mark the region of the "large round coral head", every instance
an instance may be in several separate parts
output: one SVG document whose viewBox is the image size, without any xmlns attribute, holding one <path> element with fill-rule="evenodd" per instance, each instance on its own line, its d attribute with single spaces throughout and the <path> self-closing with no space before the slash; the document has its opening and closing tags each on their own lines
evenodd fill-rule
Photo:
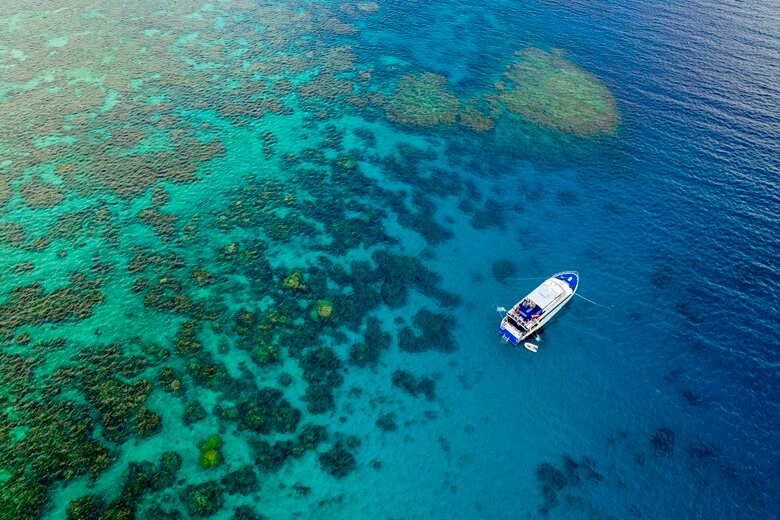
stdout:
<svg viewBox="0 0 780 520">
<path fill-rule="evenodd" d="M 219 452 L 215 449 L 209 449 L 201 452 L 199 459 L 200 466 L 206 469 L 211 469 L 217 466 L 221 461 L 221 456 Z"/>
<path fill-rule="evenodd" d="M 327 319 L 332 317 L 333 311 L 333 306 L 332 302 L 325 300 L 319 300 L 317 303 L 317 309 L 316 307 L 317 316 L 321 319 Z"/>
</svg>

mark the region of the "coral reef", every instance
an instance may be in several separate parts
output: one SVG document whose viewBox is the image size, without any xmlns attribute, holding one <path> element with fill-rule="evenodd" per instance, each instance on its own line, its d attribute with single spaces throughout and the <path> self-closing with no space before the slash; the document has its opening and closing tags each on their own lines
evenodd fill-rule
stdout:
<svg viewBox="0 0 780 520">
<path fill-rule="evenodd" d="M 245 504 L 236 508 L 233 515 L 231 516 L 230 520 L 267 520 L 267 517 L 263 515 L 258 513 L 250 506 Z"/>
<path fill-rule="evenodd" d="M 183 421 L 185 425 L 190 425 L 194 423 L 202 420 L 207 417 L 208 414 L 201 404 L 197 401 L 192 401 L 194 402 L 187 403 L 185 407 L 183 417 Z"/>
<path fill-rule="evenodd" d="M 159 415 L 144 407 L 138 409 L 134 418 L 133 430 L 139 438 L 146 438 L 159 433 L 162 429 L 162 421 Z"/>
<path fill-rule="evenodd" d="M 50 208 L 61 203 L 64 197 L 63 190 L 59 187 L 50 183 L 45 182 L 39 179 L 35 179 L 22 185 L 20 191 L 24 199 L 25 204 L 29 207 L 35 209 Z"/>
<path fill-rule="evenodd" d="M 124 519 L 206 517 L 223 508 L 223 493 L 252 496 L 261 487 L 256 470 L 273 471 L 287 463 L 318 464 L 339 479 L 354 469 L 359 437 L 336 434 L 336 446 L 320 455 L 313 452 L 335 434 L 328 431 L 347 367 L 376 367 L 394 339 L 371 314 L 384 305 L 401 310 L 417 292 L 448 309 L 458 298 L 440 289 L 440 278 L 416 258 L 398 253 L 401 240 L 385 227 L 394 217 L 433 246 L 452 237 L 452 231 L 436 221 L 436 198 L 462 191 L 453 172 L 425 173 L 439 154 L 430 147 L 402 146 L 385 158 L 375 153 L 379 135 L 366 128 L 351 131 L 331 115 L 343 113 L 381 117 L 380 72 L 361 62 L 348 37 L 362 26 L 345 17 L 363 18 L 380 8 L 372 2 L 353 2 L 345 7 L 300 3 L 270 5 L 239 1 L 211 10 L 189 0 L 164 6 L 77 2 L 53 16 L 32 0 L 21 0 L 2 9 L 18 28 L 1 27 L 4 49 L 24 49 L 24 61 L 5 54 L 0 145 L 7 159 L 0 167 L 0 206 L 25 215 L 0 224 L 0 248 L 14 248 L 8 279 L 23 279 L 25 285 L 5 288 L 0 309 L 0 410 L 0 448 L 4 452 L 0 508 L 2 518 L 37 518 L 52 512 L 47 501 L 75 482 L 67 518 Z M 477 130 L 486 125 L 476 104 L 461 108 L 442 77 L 427 73 L 401 78 L 386 108 L 400 123 L 418 126 L 461 124 Z M 242 126 L 261 160 L 246 162 L 247 171 L 235 171 L 233 126 Z M 162 426 L 166 435 L 184 435 L 191 453 L 163 452 Z M 362 170 L 383 165 L 403 189 L 396 192 Z M 231 436 L 228 445 L 195 437 L 205 427 Z M 241 465 L 233 449 L 248 443 L 256 465 Z M 318 490 L 297 481 L 284 492 L 316 497 Z M 241 506 L 232 514 L 235 519 L 263 518 L 252 507 Z M 284 119 L 294 114 L 301 136 L 287 136 Z M 406 382 L 419 393 L 434 395 L 423 379 Z M 431 330 L 421 317 L 413 323 L 415 335 Z M 347 37 L 319 40 L 311 36 L 324 32 Z M 195 446 L 201 471 L 180 471 L 195 464 Z M 391 411 L 382 425 L 396 425 Z"/>
<path fill-rule="evenodd" d="M 458 115 L 459 123 L 463 126 L 477 132 L 485 132 L 494 128 L 495 124 L 493 120 L 478 109 L 472 106 L 462 106 Z"/>
<path fill-rule="evenodd" d="M 402 370 L 396 370 L 392 376 L 392 382 L 393 386 L 398 387 L 410 395 L 415 396 L 422 394 L 429 400 L 435 399 L 435 384 L 434 380 L 428 377 L 420 377 L 419 379 L 409 372 Z"/>
<path fill-rule="evenodd" d="M 264 388 L 259 390 L 249 399 L 242 401 L 238 407 L 241 424 L 246 428 L 259 433 L 266 434 L 276 431 L 282 433 L 291 433 L 295 431 L 301 416 L 301 412 L 292 406 L 283 396 L 282 392 L 273 388 Z"/>
<path fill-rule="evenodd" d="M 562 52 L 555 50 L 549 53 L 534 47 L 516 53 L 520 59 L 508 67 L 504 76 L 506 87 L 495 96 L 508 110 L 538 124 L 580 136 L 589 136 L 614 132 L 620 121 L 616 103 L 611 93 L 596 77 L 564 58 Z"/>
<path fill-rule="evenodd" d="M 593 461 L 585 456 L 579 463 L 568 455 L 563 455 L 563 470 L 559 469 L 551 464 L 546 462 L 539 465 L 536 471 L 536 476 L 540 486 L 543 502 L 540 513 L 546 516 L 559 502 L 558 496 L 579 486 L 585 481 L 599 482 L 604 478 L 595 470 Z"/>
<path fill-rule="evenodd" d="M 424 72 L 419 74 L 407 75 L 403 77 L 387 100 L 384 106 L 387 116 L 390 120 L 412 126 L 428 127 L 439 125 L 448 125 L 455 122 L 458 113 L 459 103 L 457 98 L 447 89 L 445 77 L 429 72 Z"/>
<path fill-rule="evenodd" d="M 252 358 L 258 365 L 265 366 L 278 363 L 280 359 L 280 348 L 276 345 L 261 341 L 259 345 L 255 346 L 252 350 L 250 354 Z"/>
<path fill-rule="evenodd" d="M 320 320 L 328 320 L 333 318 L 333 303 L 330 301 L 322 299 L 324 300 L 318 300 L 316 303 L 312 313 L 312 318 Z"/>
<path fill-rule="evenodd" d="M 12 335 L 15 329 L 23 325 L 38 325 L 44 323 L 58 323 L 63 321 L 82 320 L 90 316 L 94 307 L 103 302 L 104 298 L 99 290 L 79 291 L 68 288 L 57 289 L 47 293 L 40 283 L 33 284 L 14 288 L 5 304 L 0 305 L 0 337 Z"/>
<path fill-rule="evenodd" d="M 363 341 L 355 343 L 350 347 L 349 356 L 349 363 L 359 367 L 374 366 L 378 361 L 382 352 L 390 347 L 392 339 L 390 334 L 382 330 L 378 319 L 374 317 L 369 317 L 367 323 Z"/>
<path fill-rule="evenodd" d="M 102 511 L 105 506 L 100 497 L 90 494 L 69 502 L 68 508 L 66 514 L 66 520 L 98 520 Z"/>
<path fill-rule="evenodd" d="M 301 366 L 303 370 L 303 378 L 309 383 L 304 398 L 309 412 L 317 414 L 326 412 L 334 407 L 333 391 L 340 386 L 343 381 L 343 364 L 332 349 L 325 347 L 318 347 L 307 352 L 301 360 Z"/>
<path fill-rule="evenodd" d="M 501 259 L 494 262 L 491 267 L 491 273 L 496 281 L 503 284 L 511 278 L 517 275 L 518 267 L 516 263 L 508 259 Z"/>
<path fill-rule="evenodd" d="M 399 348 L 404 352 L 417 353 L 429 350 L 437 350 L 443 352 L 451 352 L 456 348 L 453 333 L 456 322 L 452 316 L 423 309 L 414 314 L 413 324 L 423 332 L 419 336 L 409 327 L 404 327 L 399 334 Z"/>
<path fill-rule="evenodd" d="M 218 466 L 222 461 L 222 455 L 219 449 L 222 444 L 220 437 L 216 433 L 207 438 L 205 442 L 201 446 L 198 461 L 200 466 L 204 469 L 212 469 Z"/>
<path fill-rule="evenodd" d="M 303 276 L 301 271 L 296 269 L 291 271 L 288 276 L 284 279 L 283 284 L 284 288 L 293 290 L 298 291 L 306 291 L 307 289 L 306 285 L 303 282 Z"/>
<path fill-rule="evenodd" d="M 315 449 L 318 445 L 326 440 L 328 436 L 326 428 L 322 425 L 308 424 L 302 428 L 302 430 L 295 440 L 286 440 L 278 441 L 273 444 L 262 440 L 256 441 L 252 444 L 255 462 L 261 468 L 267 471 L 273 471 L 277 470 L 291 457 L 299 458 L 303 456 L 307 451 Z"/>
<path fill-rule="evenodd" d="M 214 480 L 200 484 L 186 486 L 181 493 L 180 497 L 185 507 L 188 514 L 192 517 L 198 518 L 210 516 L 223 507 L 224 503 L 223 490 Z"/>
<path fill-rule="evenodd" d="M 260 486 L 259 480 L 252 466 L 250 465 L 242 465 L 240 468 L 225 475 L 220 481 L 226 491 L 229 495 L 238 494 L 248 495 L 258 490 Z"/>
<path fill-rule="evenodd" d="M 357 465 L 354 455 L 343 448 L 339 445 L 337 445 L 319 456 L 319 460 L 322 467 L 328 474 L 338 479 L 343 478 L 356 469 Z"/>
<path fill-rule="evenodd" d="M 395 431 L 399 428 L 396 423 L 395 415 L 392 413 L 388 413 L 382 414 L 377 418 L 375 425 L 381 430 L 385 432 L 390 432 Z"/>
<path fill-rule="evenodd" d="M 675 433 L 670 427 L 659 427 L 653 434 L 651 437 L 651 444 L 656 453 L 663 455 L 672 455 L 674 452 Z"/>
</svg>

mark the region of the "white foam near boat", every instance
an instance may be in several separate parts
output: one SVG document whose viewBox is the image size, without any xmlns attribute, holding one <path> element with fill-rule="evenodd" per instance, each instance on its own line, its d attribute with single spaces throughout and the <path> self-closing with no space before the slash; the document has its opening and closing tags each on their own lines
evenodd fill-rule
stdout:
<svg viewBox="0 0 780 520">
<path fill-rule="evenodd" d="M 542 328 L 574 295 L 578 287 L 579 277 L 577 271 L 565 271 L 554 275 L 546 280 L 513 307 L 507 311 L 501 322 L 499 330 L 504 340 L 516 345 Z M 537 346 L 526 342 L 526 349 L 537 352 L 528 345 Z"/>
</svg>

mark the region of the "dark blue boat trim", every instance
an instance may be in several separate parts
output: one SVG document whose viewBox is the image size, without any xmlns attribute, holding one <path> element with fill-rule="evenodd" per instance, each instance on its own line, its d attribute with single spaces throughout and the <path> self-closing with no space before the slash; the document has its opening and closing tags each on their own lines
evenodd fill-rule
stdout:
<svg viewBox="0 0 780 520">
<path fill-rule="evenodd" d="M 542 313 L 542 309 L 537 305 L 532 306 L 534 307 L 528 308 L 522 305 L 521 304 L 517 310 L 524 320 L 531 320 L 534 316 L 539 317 Z"/>
<path fill-rule="evenodd" d="M 554 277 L 568 284 L 573 291 L 576 291 L 578 284 L 578 277 L 576 273 L 570 272 L 565 272 L 567 273 L 562 273 Z"/>
<path fill-rule="evenodd" d="M 498 328 L 499 331 L 505 339 L 514 345 L 518 345 L 519 344 L 519 340 L 507 330 L 502 328 Z"/>
</svg>

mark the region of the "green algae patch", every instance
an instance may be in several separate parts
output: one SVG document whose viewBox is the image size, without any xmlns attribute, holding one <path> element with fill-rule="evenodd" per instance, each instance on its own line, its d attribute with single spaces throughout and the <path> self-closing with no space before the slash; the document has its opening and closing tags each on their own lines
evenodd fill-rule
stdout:
<svg viewBox="0 0 780 520">
<path fill-rule="evenodd" d="M 337 165 L 341 168 L 345 170 L 354 170 L 357 166 L 357 159 L 352 155 L 341 155 L 337 161 Z"/>
<path fill-rule="evenodd" d="M 205 450 L 200 453 L 199 459 L 199 463 L 202 468 L 207 469 L 211 469 L 216 467 L 221 462 L 222 458 L 218 450 Z"/>
<path fill-rule="evenodd" d="M 620 123 L 616 102 L 606 86 L 597 78 L 563 57 L 562 52 L 555 50 L 549 53 L 536 48 L 530 48 L 516 53 L 521 59 L 510 65 L 504 75 L 506 83 L 499 85 L 500 92 L 497 98 L 508 110 L 540 125 L 556 129 L 562 132 L 582 136 L 589 136 L 612 133 Z"/>
<path fill-rule="evenodd" d="M 393 92 L 389 97 L 385 105 L 387 116 L 390 120 L 412 126 L 427 127 L 441 125 L 449 125 L 454 123 L 458 114 L 459 102 L 446 85 L 446 79 L 442 76 L 428 72 L 418 74 L 407 75 L 402 78 Z"/>
<path fill-rule="evenodd" d="M 200 454 L 198 460 L 200 466 L 204 469 L 212 469 L 218 466 L 222 461 L 222 456 L 219 450 L 222 444 L 221 439 L 216 433 L 207 438 L 200 448 Z"/>
</svg>

